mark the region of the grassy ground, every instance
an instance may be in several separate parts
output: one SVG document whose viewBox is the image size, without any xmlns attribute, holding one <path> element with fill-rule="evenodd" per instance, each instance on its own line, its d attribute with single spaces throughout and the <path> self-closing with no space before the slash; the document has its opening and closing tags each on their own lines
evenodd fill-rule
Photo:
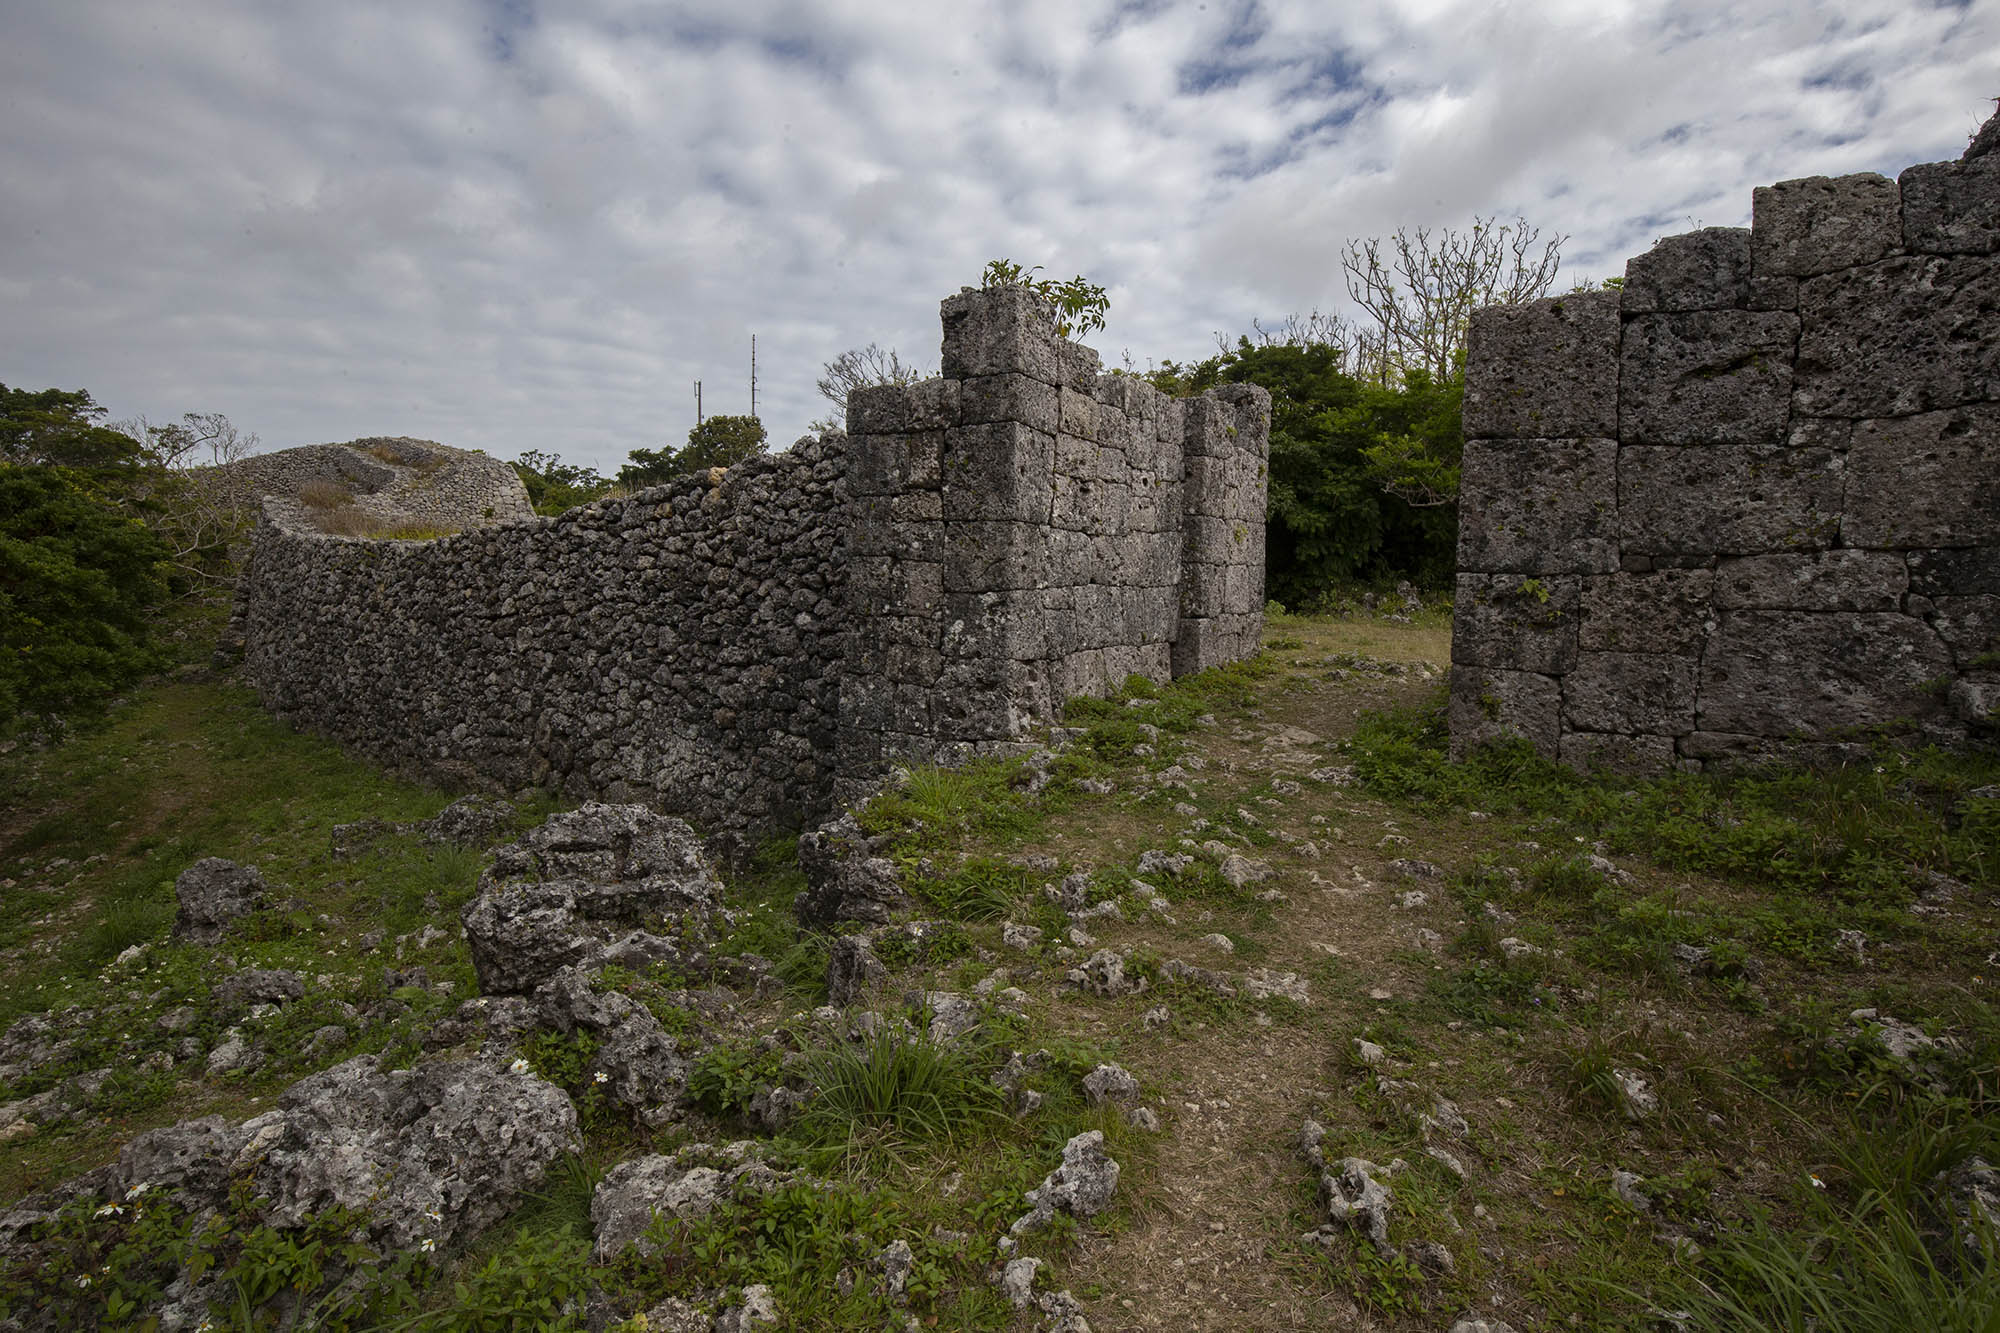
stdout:
<svg viewBox="0 0 2000 1333">
<path fill-rule="evenodd" d="M 801 881 L 783 845 L 732 882 L 740 952 L 775 960 L 786 991 L 717 993 L 703 1010 L 675 978 L 609 977 L 701 1036 L 688 1123 L 652 1132 L 586 1104 L 587 1152 L 475 1251 L 410 1268 L 412 1319 L 456 1329 L 597 1283 L 629 1310 L 647 1300 L 765 1281 L 801 1327 L 1006 1327 L 1012 1315 L 986 1281 L 998 1235 L 1074 1133 L 1098 1127 L 1125 1170 L 1111 1211 L 1030 1239 L 1047 1287 L 1070 1287 L 1097 1329 L 1439 1328 L 1472 1311 L 1528 1328 L 1636 1328 L 1661 1311 L 1692 1311 L 1694 1327 L 1990 1328 L 2000 1297 L 1991 1250 L 1963 1244 L 1947 1178 L 1978 1154 L 1997 1162 L 1992 1099 L 2000 1036 L 1993 1000 L 2000 850 L 2000 761 L 1920 753 L 1836 773 L 1629 781 L 1578 778 L 1516 753 L 1446 764 L 1437 707 L 1449 622 L 1431 612 L 1411 621 L 1274 619 L 1259 661 L 1071 709 L 1078 737 L 1041 782 L 1020 762 L 918 774 L 864 811 L 938 928 L 875 942 L 893 972 L 888 994 L 1018 987 L 1025 999 L 984 1006 L 982 1034 L 956 1046 L 831 1044 L 814 1018 L 829 940 L 799 931 L 786 910 Z M 399 782 L 268 720 L 240 685 L 194 673 L 144 689 L 101 726 L 52 751 L 0 756 L 1 1019 L 70 1011 L 80 1044 L 63 1066 L 0 1088 L 0 1104 L 101 1066 L 117 1070 L 78 1118 L 0 1143 L 0 1205 L 102 1160 L 140 1128 L 211 1112 L 248 1115 L 294 1078 L 365 1049 L 413 1059 L 421 1033 L 474 991 L 456 912 L 473 891 L 481 858 L 390 833 L 359 857 L 334 854 L 335 825 L 431 815 L 449 796 Z M 816 1183 L 732 1206 L 703 1226 L 662 1228 L 657 1260 L 587 1269 L 589 1189 L 605 1168 L 636 1154 L 753 1135 Z M 166 943 L 173 875 L 204 854 L 258 863 L 284 899 L 222 945 L 232 967 L 294 967 L 313 979 L 306 998 L 250 1025 L 275 1054 L 259 1071 L 216 1077 L 174 1052 L 218 1039 L 212 952 Z M 1326 1222 L 1297 1138 L 1308 1118 L 1324 1127 L 1327 1156 L 1394 1162 L 1388 1257 Z M 1110 1059 L 1135 1073 L 1162 1132 L 1150 1134 L 1082 1097 L 1081 1076 Z M 743 1118 L 757 1089 L 809 1074 L 823 1095 L 780 1137 Z M 1067 982 L 1069 970 L 1109 947 L 1146 989 L 1102 998 Z M 909 1242 L 919 1265 L 906 1305 L 891 1303 L 868 1263 L 893 1238 Z M 1906 1067 L 1852 1011 L 1867 1007 L 1941 1039 Z M 1043 1109 L 1013 1116 L 987 1076 L 1018 1050 Z M 588 1102 L 579 1052 L 545 1040 L 523 1053 Z M 1073 921 L 1049 893 L 1078 870 L 1084 898 L 1121 911 Z M 1271 876 L 1233 888 L 1216 866 L 1228 851 L 1268 865 Z M 1180 875 L 1138 870 L 1147 850 L 1194 855 Z M 1252 1000 L 1246 973 L 1291 978 L 1291 995 Z M 1168 966 L 1176 960 L 1232 977 L 1232 995 Z M 1008 922 L 1044 932 L 1032 948 L 1002 943 Z M 1656 1103 L 1641 1113 L 1621 1086 L 1638 1079 Z M 157 1017 L 185 1008 L 194 1025 L 166 1033 Z"/>
</svg>

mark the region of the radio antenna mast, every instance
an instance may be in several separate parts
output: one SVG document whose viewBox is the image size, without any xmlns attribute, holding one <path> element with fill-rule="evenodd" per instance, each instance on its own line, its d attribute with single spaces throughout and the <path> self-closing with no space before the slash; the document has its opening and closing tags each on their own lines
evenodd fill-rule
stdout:
<svg viewBox="0 0 2000 1333">
<path fill-rule="evenodd" d="M 753 332 L 751 339 L 750 380 L 750 415 L 754 420 L 757 416 L 756 405 L 756 389 L 757 385 L 756 368 L 756 336 Z"/>
<path fill-rule="evenodd" d="M 702 382 L 698 379 L 693 382 L 697 409 L 697 423 L 698 427 L 703 422 L 702 397 Z"/>
</svg>

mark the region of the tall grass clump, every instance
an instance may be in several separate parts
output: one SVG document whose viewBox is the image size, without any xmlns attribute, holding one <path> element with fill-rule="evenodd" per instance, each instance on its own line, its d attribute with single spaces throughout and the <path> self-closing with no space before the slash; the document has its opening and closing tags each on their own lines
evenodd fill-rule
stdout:
<svg viewBox="0 0 2000 1333">
<path fill-rule="evenodd" d="M 922 1030 L 898 1030 L 897 1024 L 881 1023 L 864 1041 L 816 1050 L 804 1069 L 815 1090 L 796 1126 L 801 1137 L 822 1144 L 846 1144 L 848 1152 L 882 1149 L 893 1155 L 906 1145 L 960 1142 L 992 1126 L 1003 1114 L 1000 1091 L 990 1082 L 983 1050 L 968 1038 L 956 1043 L 935 1040 Z"/>
</svg>

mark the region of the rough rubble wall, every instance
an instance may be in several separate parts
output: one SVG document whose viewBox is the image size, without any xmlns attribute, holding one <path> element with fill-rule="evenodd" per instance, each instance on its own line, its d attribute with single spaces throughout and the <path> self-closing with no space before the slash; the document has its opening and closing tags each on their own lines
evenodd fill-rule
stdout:
<svg viewBox="0 0 2000 1333">
<path fill-rule="evenodd" d="M 300 514 L 296 496 L 307 481 L 336 481 L 354 492 L 354 508 L 388 524 L 422 524 L 437 527 L 468 528 L 532 518 L 533 508 L 513 466 L 480 453 L 407 437 L 371 437 L 340 444 L 310 445 L 247 457 L 216 470 L 246 483 L 254 493 L 271 498 L 288 517 Z"/>
<path fill-rule="evenodd" d="M 859 774 L 891 758 L 949 761 L 1007 744 L 1033 721 L 1050 719 L 1067 697 L 1102 693 L 1134 673 L 1162 680 L 1254 653 L 1261 633 L 1269 397 L 1255 386 L 1231 386 L 1181 402 L 1132 377 L 1101 375 L 1097 353 L 1055 336 L 1048 309 L 1023 288 L 964 292 L 943 302 L 942 377 L 916 385 L 859 389 L 848 396 L 854 511 L 848 576 L 854 634 L 841 700 L 842 766 Z"/>
<path fill-rule="evenodd" d="M 1254 653 L 1260 631 L 1269 395 L 1241 385 L 1180 403 L 1129 377 L 1099 377 L 1096 354 L 1054 337 L 1047 308 L 1020 289 L 965 293 L 944 302 L 944 377 L 917 386 L 855 391 L 850 397 L 850 430 L 729 469 L 718 486 L 693 478 L 549 519 L 509 523 L 428 543 L 352 540 L 305 530 L 294 508 L 268 503 L 237 607 L 249 676 L 273 711 L 395 765 L 477 786 L 537 787 L 654 805 L 739 834 L 816 820 L 893 758 L 952 760 L 1007 744 L 1074 694 L 1101 692 L 1133 672 L 1163 679 Z"/>
<path fill-rule="evenodd" d="M 1870 728 L 1909 725 L 1944 739 L 1991 727 L 2000 713 L 2000 158 L 1995 119 L 1962 161 L 1912 166 L 1896 182 L 1874 174 L 1788 181 L 1755 191 L 1751 229 L 1712 228 L 1668 239 L 1629 263 L 1623 291 L 1575 295 L 1480 312 L 1470 332 L 1451 717 L 1454 750 L 1512 733 L 1569 762 L 1649 772 L 1739 758 L 1824 752 Z"/>
<path fill-rule="evenodd" d="M 267 511 L 242 595 L 247 673 L 273 711 L 389 763 L 477 786 L 540 787 L 670 807 L 722 828 L 778 827 L 821 814 L 830 778 L 845 609 L 841 585 L 846 456 L 838 435 L 732 468 L 717 487 L 692 477 L 621 499 L 426 543 L 361 541 L 295 530 Z"/>
</svg>

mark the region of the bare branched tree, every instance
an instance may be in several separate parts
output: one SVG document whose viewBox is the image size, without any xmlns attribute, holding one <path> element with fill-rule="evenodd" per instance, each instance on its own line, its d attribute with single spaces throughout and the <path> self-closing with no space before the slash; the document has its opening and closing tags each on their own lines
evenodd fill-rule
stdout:
<svg viewBox="0 0 2000 1333">
<path fill-rule="evenodd" d="M 186 413 L 179 422 L 155 426 L 142 416 L 116 427 L 139 442 L 154 472 L 146 495 L 148 526 L 170 544 L 170 563 L 193 593 L 229 586 L 235 580 L 236 564 L 231 547 L 241 546 L 255 522 L 256 494 L 243 469 L 228 467 L 253 453 L 258 442 L 256 434 L 243 435 L 220 413 Z"/>
<path fill-rule="evenodd" d="M 811 423 L 808 429 L 821 433 L 834 429 L 845 429 L 847 395 L 852 389 L 887 384 L 914 384 L 935 373 L 902 361 L 894 349 L 883 349 L 872 343 L 864 348 L 850 349 L 824 365 L 825 375 L 816 383 L 819 393 L 834 406 L 834 413 Z"/>
<path fill-rule="evenodd" d="M 1380 238 L 1348 243 L 1342 261 L 1349 297 L 1374 320 L 1375 329 L 1356 331 L 1355 373 L 1386 385 L 1399 381 L 1408 370 L 1424 370 L 1440 383 L 1459 375 L 1471 312 L 1484 306 L 1534 300 L 1551 290 L 1560 267 L 1560 248 L 1568 238 L 1560 234 L 1542 243 L 1539 230 L 1518 217 L 1512 225 L 1496 226 L 1494 218 L 1475 218 L 1469 232 L 1399 229 L 1391 239 L 1392 257 L 1385 259 Z"/>
</svg>

